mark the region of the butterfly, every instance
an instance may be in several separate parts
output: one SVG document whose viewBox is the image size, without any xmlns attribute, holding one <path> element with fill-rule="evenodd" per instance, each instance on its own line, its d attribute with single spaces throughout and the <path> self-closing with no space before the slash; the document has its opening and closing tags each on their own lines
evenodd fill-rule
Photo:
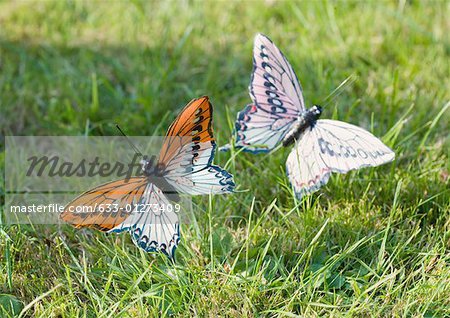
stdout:
<svg viewBox="0 0 450 318">
<path fill-rule="evenodd" d="M 311 108 L 306 109 L 301 86 L 293 69 L 283 54 L 267 36 L 259 34 L 255 37 L 253 52 L 253 70 L 249 87 L 249 92 L 253 103 L 246 106 L 237 116 L 235 126 L 236 138 L 235 147 L 251 153 L 269 152 L 281 144 L 286 147 L 295 144 L 286 161 L 287 175 L 298 198 L 317 190 L 323 185 L 327 183 L 332 172 L 345 173 L 352 170 L 370 166 L 377 166 L 392 161 L 395 156 L 394 152 L 369 132 L 359 127 L 336 120 L 318 120 L 323 110 L 320 106 L 314 104 Z M 231 145 L 225 145 L 221 150 L 228 150 Z"/>
<path fill-rule="evenodd" d="M 142 175 L 132 177 L 128 180 L 117 180 L 96 187 L 82 194 L 67 205 L 60 218 L 78 228 L 89 227 L 110 233 L 129 232 L 134 243 L 147 252 L 161 252 L 174 259 L 175 251 L 180 239 L 180 230 L 178 217 L 171 202 L 179 200 L 179 193 L 192 195 L 211 194 L 223 194 L 233 192 L 235 186 L 232 175 L 218 166 L 212 164 L 215 152 L 216 144 L 213 136 L 212 121 L 213 109 L 208 97 L 204 96 L 188 103 L 169 128 L 162 145 L 156 165 L 152 165 L 148 159 L 142 159 Z M 76 207 L 92 208 L 90 213 L 77 213 Z"/>
</svg>

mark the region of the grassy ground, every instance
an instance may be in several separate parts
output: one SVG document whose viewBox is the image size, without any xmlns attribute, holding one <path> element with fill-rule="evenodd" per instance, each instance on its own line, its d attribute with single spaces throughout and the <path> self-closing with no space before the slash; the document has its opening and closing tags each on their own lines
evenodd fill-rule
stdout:
<svg viewBox="0 0 450 318">
<path fill-rule="evenodd" d="M 331 3 L 325 2 L 154 2 L 10 2 L 0 2 L 0 126 L 4 135 L 117 135 L 113 124 L 117 122 L 131 135 L 162 134 L 180 108 L 195 96 L 209 95 L 215 108 L 215 131 L 221 146 L 230 140 L 230 122 L 249 99 L 247 90 L 251 69 L 252 38 L 258 31 L 269 35 L 288 56 L 302 83 L 307 104 L 318 103 L 352 73 L 358 80 L 325 109 L 323 117 L 341 119 L 369 129 L 394 149 L 398 157 L 392 164 L 332 178 L 326 188 L 298 203 L 290 192 L 283 168 L 289 149 L 264 156 L 218 154 L 215 161 L 233 172 L 240 191 L 234 195 L 196 198 L 195 222 L 182 227 L 183 240 L 178 251 L 178 264 L 173 268 L 164 257 L 153 257 L 138 250 L 126 235 L 109 236 L 93 231 L 78 231 L 68 227 L 2 225 L 0 229 L 0 292 L 25 306 L 23 317 L 147 317 L 162 314 L 181 316 L 355 316 L 450 317 L 450 293 L 449 116 L 450 6 L 448 2 Z M 4 152 L 0 160 L 4 168 Z"/>
</svg>

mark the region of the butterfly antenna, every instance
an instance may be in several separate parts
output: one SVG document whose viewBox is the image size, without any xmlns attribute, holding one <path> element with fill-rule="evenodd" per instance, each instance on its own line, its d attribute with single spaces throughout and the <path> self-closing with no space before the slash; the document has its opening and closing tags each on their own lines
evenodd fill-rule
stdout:
<svg viewBox="0 0 450 318">
<path fill-rule="evenodd" d="M 321 105 L 326 106 L 333 102 L 344 90 L 347 87 L 351 85 L 357 80 L 357 76 L 354 74 L 352 74 L 349 76 L 324 99 Z"/>
<path fill-rule="evenodd" d="M 122 130 L 119 126 L 120 125 L 116 124 L 116 127 L 120 132 L 126 139 L 127 141 L 134 150 L 138 155 L 142 156 L 142 154 L 138 149 L 131 141 L 129 138 Z"/>
</svg>

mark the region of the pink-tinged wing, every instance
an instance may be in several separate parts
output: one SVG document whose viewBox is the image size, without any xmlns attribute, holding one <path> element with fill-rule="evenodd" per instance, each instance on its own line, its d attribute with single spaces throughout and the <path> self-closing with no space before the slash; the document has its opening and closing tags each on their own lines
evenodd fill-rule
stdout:
<svg viewBox="0 0 450 318">
<path fill-rule="evenodd" d="M 287 175 L 294 190 L 294 191 L 299 199 L 305 195 L 318 190 L 323 185 L 327 183 L 330 176 L 331 170 L 321 158 L 318 152 L 317 142 L 315 134 L 309 129 L 304 132 L 304 133 L 300 139 L 292 150 L 287 159 L 286 164 Z"/>
<path fill-rule="evenodd" d="M 262 152 L 267 152 L 275 148 L 282 140 L 299 116 L 305 109 L 301 86 L 294 71 L 280 50 L 274 45 L 272 41 L 262 34 L 258 34 L 255 38 L 253 53 L 253 71 L 249 88 L 250 95 L 254 103 L 249 105 L 242 111 L 238 113 L 235 129 L 237 135 L 235 144 L 236 148 L 242 148 L 246 151 L 255 153 Z M 227 150 L 230 146 L 225 146 L 220 150 Z"/>
<path fill-rule="evenodd" d="M 374 167 L 392 161 L 395 157 L 394 152 L 369 132 L 359 127 L 343 122 L 332 120 L 318 120 L 313 128 L 309 129 L 305 132 L 289 155 L 286 163 L 287 169 L 287 173 L 295 192 L 299 198 L 306 194 L 316 191 L 323 185 L 327 183 L 331 172 L 345 173 L 351 170 L 359 169 L 365 167 Z"/>
<path fill-rule="evenodd" d="M 339 121 L 326 119 L 317 121 L 313 130 L 316 136 L 316 141 L 321 159 L 335 172 L 345 173 L 349 171 L 366 167 L 375 167 L 393 161 L 396 154 L 379 139 L 369 132 L 364 129 L 354 125 Z"/>
<path fill-rule="evenodd" d="M 279 144 L 290 129 L 292 124 L 296 118 L 284 117 L 278 114 L 271 114 L 264 111 L 258 106 L 250 104 L 245 109 L 238 113 L 235 125 L 236 138 L 235 147 L 238 148 L 244 148 L 244 151 L 255 153 L 263 152 L 267 152 L 273 149 Z M 229 146 L 227 145 L 219 150 L 228 150 Z"/>
<path fill-rule="evenodd" d="M 298 118 L 299 113 L 305 111 L 305 109 L 301 86 L 293 69 L 283 54 L 267 36 L 259 34 L 255 37 L 253 53 L 254 55 L 253 60 L 254 68 L 249 89 L 251 97 L 254 103 L 264 111 L 273 114 L 279 114 L 284 117 Z"/>
</svg>

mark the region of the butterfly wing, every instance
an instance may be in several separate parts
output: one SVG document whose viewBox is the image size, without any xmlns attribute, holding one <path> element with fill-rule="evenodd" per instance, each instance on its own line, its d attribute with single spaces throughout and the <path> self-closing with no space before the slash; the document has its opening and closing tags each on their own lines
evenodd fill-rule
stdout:
<svg viewBox="0 0 450 318">
<path fill-rule="evenodd" d="M 135 244 L 148 252 L 159 251 L 164 253 L 173 259 L 180 237 L 178 217 L 172 205 L 160 189 L 147 177 L 135 177 L 128 180 L 119 180 L 102 185 L 86 192 L 68 204 L 61 216 L 63 220 L 70 223 L 76 227 L 94 227 L 103 231 L 119 233 L 125 231 L 129 231 Z M 224 193 L 233 191 L 234 185 L 232 175 L 219 167 L 212 164 L 214 153 L 216 147 L 212 131 L 212 107 L 207 97 L 202 98 L 191 101 L 172 124 L 169 129 L 160 154 L 158 163 L 164 166 L 164 181 L 155 179 L 163 185 L 166 181 L 178 191 L 191 194 Z M 77 213 L 72 210 L 79 206 L 90 208 L 90 213 Z M 113 206 L 113 212 L 106 212 L 102 207 Z"/>
<path fill-rule="evenodd" d="M 143 177 L 133 177 L 128 180 L 119 180 L 107 183 L 94 188 L 82 194 L 66 205 L 64 211 L 60 216 L 62 220 L 71 224 L 77 228 L 84 227 L 92 227 L 104 231 L 108 231 L 124 221 L 129 215 L 129 213 L 135 204 L 140 201 L 145 191 L 147 184 L 147 178 Z"/>
<path fill-rule="evenodd" d="M 299 197 L 317 190 L 323 185 L 327 183 L 331 172 L 345 173 L 351 170 L 359 169 L 364 167 L 377 166 L 394 160 L 395 156 L 394 152 L 369 132 L 359 127 L 343 122 L 332 120 L 318 120 L 313 128 L 309 129 L 305 132 L 289 155 L 286 163 L 288 176 L 297 195 Z"/>
<path fill-rule="evenodd" d="M 232 175 L 218 166 L 212 164 L 215 151 L 216 145 L 213 135 L 212 124 L 212 120 L 213 108 L 207 96 L 201 98 L 192 100 L 183 110 L 169 128 L 159 158 L 159 163 L 164 166 L 164 177 L 178 192 L 190 194 L 198 194 L 225 193 L 232 192 L 235 186 Z"/>
<path fill-rule="evenodd" d="M 117 233 L 128 230 L 135 244 L 148 252 L 161 251 L 172 259 L 180 237 L 178 218 L 175 209 L 160 190 L 145 177 L 134 177 L 129 180 L 118 180 L 97 187 L 84 193 L 75 199 L 66 206 L 60 218 L 78 228 L 89 227 L 104 231 Z M 83 213 L 76 212 L 77 207 L 84 209 Z"/>
<path fill-rule="evenodd" d="M 258 34 L 255 38 L 253 52 L 253 72 L 249 88 L 250 94 L 254 104 L 258 105 L 264 111 L 271 114 L 279 114 L 284 116 L 297 118 L 299 113 L 305 111 L 304 103 L 301 86 L 293 69 L 283 54 L 268 37 L 262 34 Z"/>
<path fill-rule="evenodd" d="M 292 123 L 297 119 L 293 117 L 287 117 L 280 115 L 267 113 L 255 104 L 248 104 L 245 109 L 238 113 L 235 125 L 236 139 L 235 148 L 244 148 L 243 151 L 255 153 L 268 152 L 276 147 L 280 143 L 291 127 Z M 223 150 L 228 150 L 230 146 L 226 145 L 220 149 Z"/>
<path fill-rule="evenodd" d="M 259 33 L 255 38 L 253 53 L 253 70 L 249 90 L 253 103 L 238 114 L 235 126 L 236 136 L 236 147 L 254 153 L 267 152 L 276 147 L 291 128 L 292 124 L 305 109 L 301 86 L 293 69 L 283 54 L 268 37 Z M 222 149 L 227 150 L 226 146 Z"/>
<path fill-rule="evenodd" d="M 157 186 L 152 183 L 148 183 L 142 196 L 132 213 L 120 224 L 110 230 L 109 232 L 117 233 L 125 231 L 129 231 L 133 241 L 137 246 L 148 252 L 162 252 L 170 258 L 174 260 L 175 251 L 180 239 L 179 222 L 177 212 L 174 206 Z"/>
</svg>

